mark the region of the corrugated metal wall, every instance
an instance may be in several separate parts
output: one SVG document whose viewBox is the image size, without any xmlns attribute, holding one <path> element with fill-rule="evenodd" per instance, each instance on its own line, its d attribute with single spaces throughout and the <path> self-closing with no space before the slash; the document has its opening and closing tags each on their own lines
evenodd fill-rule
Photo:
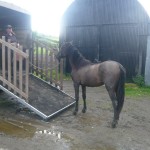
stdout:
<svg viewBox="0 0 150 150">
<path fill-rule="evenodd" d="M 138 48 L 139 38 L 137 34 L 138 29 L 136 25 L 113 25 L 107 25 L 109 26 L 104 26 L 100 28 L 101 32 L 100 30 L 100 60 L 104 61 L 107 60 L 114 60 L 119 62 L 126 68 L 131 71 L 129 71 L 127 72 L 127 76 L 135 75 L 133 74 L 135 73 L 138 63 L 138 54 L 137 52 Z"/>
<path fill-rule="evenodd" d="M 75 0 L 65 13 L 63 17 L 62 24 L 65 26 L 73 26 L 92 25 L 109 24 L 113 24 L 132 23 L 140 23 L 147 21 L 148 17 L 144 9 L 141 5 L 137 0 Z"/>
<path fill-rule="evenodd" d="M 80 49 L 84 56 L 92 61 L 96 58 L 99 58 L 100 61 L 110 60 L 114 60 L 118 61 L 126 67 L 127 71 L 127 77 L 131 78 L 136 75 L 139 71 L 139 58 L 142 54 L 142 68 L 140 73 L 144 73 L 146 52 L 147 39 L 147 35 L 150 34 L 150 29 L 148 24 L 149 18 L 144 9 L 138 2 L 137 0 L 76 0 L 68 9 L 64 15 L 62 21 L 62 28 L 60 37 L 60 41 L 66 40 L 69 41 L 73 40 L 74 44 Z M 68 69 L 68 63 L 67 66 Z"/>
</svg>

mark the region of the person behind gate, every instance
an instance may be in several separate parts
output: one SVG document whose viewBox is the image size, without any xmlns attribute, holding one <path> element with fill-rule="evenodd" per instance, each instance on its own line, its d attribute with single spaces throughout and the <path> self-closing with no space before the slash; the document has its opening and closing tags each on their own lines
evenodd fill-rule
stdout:
<svg viewBox="0 0 150 150">
<path fill-rule="evenodd" d="M 6 41 L 8 41 L 9 38 L 12 45 L 14 44 L 18 44 L 17 45 L 18 48 L 19 44 L 15 34 L 12 29 L 12 26 L 11 25 L 7 25 L 6 28 L 6 33 L 3 35 L 6 37 Z"/>
<path fill-rule="evenodd" d="M 5 28 L 5 33 L 2 35 L 5 36 L 6 39 L 4 39 L 8 42 L 9 39 L 10 41 L 10 43 L 14 46 L 18 48 L 19 48 L 19 43 L 16 37 L 16 35 L 13 30 L 11 25 L 6 25 Z M 6 58 L 5 57 L 6 60 L 6 64 L 5 62 L 6 65 L 6 69 L 8 65 L 7 63 L 8 59 L 7 61 L 7 50 L 5 54 Z M 19 55 L 16 54 L 16 59 L 18 62 L 19 59 Z M 11 59 L 13 62 L 13 53 L 11 53 Z M 11 68 L 12 75 L 13 77 L 13 65 Z M 1 63 L 0 67 L 2 70 L 2 65 L 1 67 L 2 63 L 1 61 L 0 65 Z M 2 50 L 1 52 L 1 58 L 2 56 Z M 1 89 L 0 92 L 2 91 Z"/>
</svg>

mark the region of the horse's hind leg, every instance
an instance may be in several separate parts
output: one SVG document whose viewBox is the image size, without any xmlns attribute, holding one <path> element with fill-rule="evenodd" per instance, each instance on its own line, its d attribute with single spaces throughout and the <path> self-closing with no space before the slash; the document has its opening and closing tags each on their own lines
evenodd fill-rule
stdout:
<svg viewBox="0 0 150 150">
<path fill-rule="evenodd" d="M 82 84 L 82 94 L 83 102 L 84 106 L 83 107 L 82 112 L 85 113 L 87 108 L 86 105 L 86 86 L 83 86 Z"/>
<path fill-rule="evenodd" d="M 114 111 L 114 117 L 112 123 L 112 128 L 115 128 L 118 122 L 119 116 L 118 118 L 119 115 L 117 109 L 117 99 L 115 91 L 113 89 L 109 89 L 106 85 L 106 88 L 109 94 L 110 98 L 111 99 Z"/>
<path fill-rule="evenodd" d="M 79 95 L 79 84 L 75 83 L 74 83 L 75 97 L 76 102 L 75 105 L 75 109 L 73 113 L 75 115 L 76 115 L 78 111 L 78 107 Z"/>
</svg>

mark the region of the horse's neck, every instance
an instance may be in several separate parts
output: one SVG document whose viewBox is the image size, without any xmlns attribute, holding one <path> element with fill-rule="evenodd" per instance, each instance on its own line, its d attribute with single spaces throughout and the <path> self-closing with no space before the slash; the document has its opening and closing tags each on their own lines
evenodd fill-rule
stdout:
<svg viewBox="0 0 150 150">
<path fill-rule="evenodd" d="M 69 60 L 72 70 L 77 70 L 78 69 L 77 65 L 73 62 L 72 58 L 69 58 Z"/>
<path fill-rule="evenodd" d="M 74 59 L 78 59 L 78 57 L 74 57 L 74 51 L 77 50 L 76 48 L 72 46 L 73 47 L 70 47 L 68 55 L 69 62 L 71 66 L 72 70 L 75 69 L 77 69 L 77 60 Z"/>
<path fill-rule="evenodd" d="M 91 64 L 91 62 L 90 61 L 85 59 L 81 54 L 75 47 L 71 47 L 69 52 L 68 55 L 69 61 L 71 65 L 72 69 L 74 69 L 78 70 L 78 69 L 87 65 Z"/>
<path fill-rule="evenodd" d="M 72 70 L 77 70 L 81 68 L 82 67 L 92 64 L 90 61 L 85 59 L 81 56 L 80 56 L 75 60 L 74 61 L 72 57 L 69 57 L 69 60 Z"/>
</svg>

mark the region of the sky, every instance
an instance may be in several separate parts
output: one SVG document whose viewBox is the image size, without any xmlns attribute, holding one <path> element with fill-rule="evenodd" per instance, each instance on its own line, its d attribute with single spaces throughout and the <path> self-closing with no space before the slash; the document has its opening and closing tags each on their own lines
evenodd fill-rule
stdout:
<svg viewBox="0 0 150 150">
<path fill-rule="evenodd" d="M 67 8 L 74 0 L 0 0 L 2 1 L 12 3 L 26 10 L 31 14 L 32 20 L 32 30 L 35 31 L 46 34 L 55 36 L 59 36 L 59 32 L 61 17 Z"/>
<path fill-rule="evenodd" d="M 67 8 L 74 0 L 1 0 L 3 1 L 12 3 L 26 10 L 31 14 L 32 20 L 32 30 L 35 31 L 49 35 L 58 36 L 59 36 L 59 32 L 61 17 Z M 150 17 L 150 0 L 139 0 L 140 2 L 146 10 Z"/>
</svg>

